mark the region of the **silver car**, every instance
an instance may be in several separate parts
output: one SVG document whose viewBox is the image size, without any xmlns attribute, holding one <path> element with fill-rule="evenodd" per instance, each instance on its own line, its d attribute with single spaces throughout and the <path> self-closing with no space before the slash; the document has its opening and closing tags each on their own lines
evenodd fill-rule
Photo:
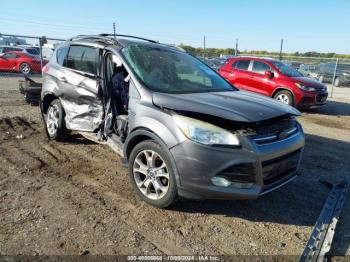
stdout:
<svg viewBox="0 0 350 262">
<path fill-rule="evenodd" d="M 256 198 L 278 188 L 294 179 L 297 175 L 304 144 L 304 136 L 302 128 L 295 118 L 301 113 L 292 107 L 277 102 L 272 99 L 237 89 L 204 63 L 182 50 L 142 38 L 120 35 L 115 38 L 108 35 L 80 36 L 71 39 L 59 46 L 44 69 L 44 81 L 41 97 L 40 106 L 47 134 L 50 139 L 65 140 L 73 130 L 95 141 L 107 144 L 123 158 L 123 162 L 129 169 L 130 179 L 137 195 L 148 203 L 161 208 L 169 206 L 179 197 L 194 199 L 245 199 Z"/>
</svg>

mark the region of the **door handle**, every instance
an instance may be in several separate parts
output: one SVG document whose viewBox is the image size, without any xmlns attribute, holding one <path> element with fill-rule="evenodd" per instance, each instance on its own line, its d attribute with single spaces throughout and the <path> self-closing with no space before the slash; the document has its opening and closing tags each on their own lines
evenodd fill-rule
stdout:
<svg viewBox="0 0 350 262">
<path fill-rule="evenodd" d="M 66 83 L 68 82 L 66 77 L 61 77 L 57 79 L 60 81 Z"/>
<path fill-rule="evenodd" d="M 82 88 L 88 89 L 87 88 L 89 87 L 84 83 L 82 82 L 78 84 L 77 87 Z"/>
</svg>

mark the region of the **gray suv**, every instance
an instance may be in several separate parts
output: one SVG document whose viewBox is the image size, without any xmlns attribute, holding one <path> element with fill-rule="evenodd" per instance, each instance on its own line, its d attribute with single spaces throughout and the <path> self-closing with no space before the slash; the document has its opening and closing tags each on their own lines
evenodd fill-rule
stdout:
<svg viewBox="0 0 350 262">
<path fill-rule="evenodd" d="M 73 130 L 92 140 L 108 145 L 123 158 L 123 163 L 128 166 L 130 179 L 136 193 L 142 199 L 148 203 L 161 208 L 169 206 L 179 197 L 194 199 L 251 199 L 267 193 L 291 181 L 296 177 L 304 145 L 304 134 L 301 126 L 295 119 L 300 114 L 298 110 L 269 98 L 237 89 L 204 63 L 182 50 L 150 40 L 131 36 L 119 35 L 115 38 L 107 35 L 77 36 L 60 45 L 55 51 L 50 61 L 44 68 L 44 81 L 41 97 L 40 106 L 47 134 L 50 139 L 65 140 Z"/>
</svg>

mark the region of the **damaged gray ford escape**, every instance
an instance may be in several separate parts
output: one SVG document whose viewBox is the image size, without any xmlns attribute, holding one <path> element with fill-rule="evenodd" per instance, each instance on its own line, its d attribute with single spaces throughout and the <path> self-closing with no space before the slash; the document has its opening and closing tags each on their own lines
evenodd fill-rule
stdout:
<svg viewBox="0 0 350 262">
<path fill-rule="evenodd" d="M 178 196 L 193 199 L 245 199 L 256 198 L 289 182 L 296 177 L 304 145 L 304 134 L 301 126 L 294 118 L 301 114 L 295 109 L 266 97 L 236 89 L 208 66 L 182 50 L 142 38 L 119 35 L 115 37 L 107 35 L 78 36 L 69 40 L 58 47 L 51 60 L 44 68 L 44 82 L 41 97 L 40 105 L 47 134 L 50 139 L 63 140 L 74 130 L 95 141 L 107 144 L 120 154 L 129 169 L 130 180 L 137 195 L 148 203 L 161 208 L 166 207 L 173 203 Z"/>
</svg>

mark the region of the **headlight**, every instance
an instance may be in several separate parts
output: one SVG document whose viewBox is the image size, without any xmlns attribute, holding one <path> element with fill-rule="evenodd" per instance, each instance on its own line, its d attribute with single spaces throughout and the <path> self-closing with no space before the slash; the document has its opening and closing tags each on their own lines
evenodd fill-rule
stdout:
<svg viewBox="0 0 350 262">
<path fill-rule="evenodd" d="M 295 83 L 296 86 L 303 90 L 308 91 L 315 91 L 317 90 L 313 87 L 310 87 L 302 85 L 298 83 Z"/>
<path fill-rule="evenodd" d="M 173 115 L 173 118 L 177 126 L 187 138 L 196 142 L 207 145 L 236 145 L 236 146 L 240 144 L 237 136 L 224 129 L 208 123 L 195 119 L 183 116 L 177 115 Z"/>
</svg>

